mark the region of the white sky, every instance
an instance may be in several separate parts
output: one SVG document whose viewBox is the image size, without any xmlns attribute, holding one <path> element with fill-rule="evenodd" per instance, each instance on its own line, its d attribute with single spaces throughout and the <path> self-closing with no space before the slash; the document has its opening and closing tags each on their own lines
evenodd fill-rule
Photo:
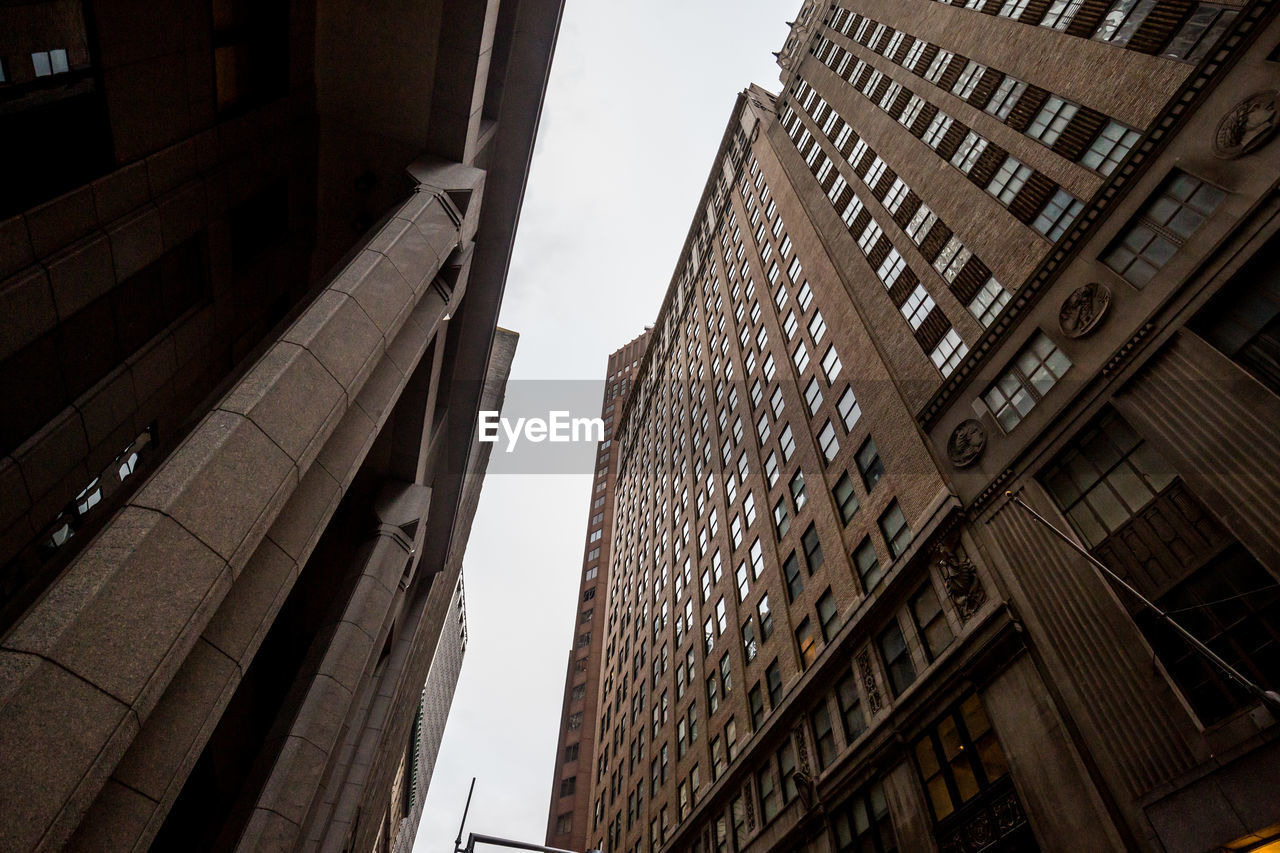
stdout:
<svg viewBox="0 0 1280 853">
<path fill-rule="evenodd" d="M 774 92 L 780 86 L 772 52 L 781 49 L 800 0 L 567 0 L 500 322 L 521 334 L 512 380 L 603 379 L 608 355 L 654 321 L 737 94 L 753 81 Z M 560 476 L 504 475 L 487 478 L 464 565 L 470 641 L 417 838 L 415 853 L 451 853 L 471 777 L 478 777 L 467 830 L 538 843 L 545 837 L 565 676 L 574 625 L 591 482 L 588 473 Z"/>
</svg>

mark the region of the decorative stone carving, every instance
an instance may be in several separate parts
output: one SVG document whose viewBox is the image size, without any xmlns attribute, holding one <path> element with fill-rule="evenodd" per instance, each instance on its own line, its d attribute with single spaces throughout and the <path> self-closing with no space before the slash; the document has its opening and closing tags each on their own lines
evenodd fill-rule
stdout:
<svg viewBox="0 0 1280 853">
<path fill-rule="evenodd" d="M 796 20 L 791 23 L 791 31 L 782 49 L 777 55 L 779 66 L 785 70 L 790 70 L 797 66 L 803 57 L 810 33 L 813 28 L 817 11 L 817 0 L 807 0 L 797 16 Z"/>
<path fill-rule="evenodd" d="M 965 468 L 975 463 L 981 456 L 985 448 L 987 438 L 980 422 L 975 419 L 967 419 L 958 425 L 952 434 L 948 442 L 948 455 L 953 465 L 959 468 Z"/>
<path fill-rule="evenodd" d="M 865 648 L 858 655 L 857 661 L 867 695 L 869 709 L 872 715 L 877 714 L 881 709 L 882 703 L 870 658 L 869 650 Z"/>
<path fill-rule="evenodd" d="M 1213 143 L 1214 153 L 1222 159 L 1234 159 L 1249 153 L 1265 144 L 1275 132 L 1277 127 L 1277 93 L 1274 89 L 1256 93 L 1238 103 L 1221 120 L 1215 132 Z"/>
<path fill-rule="evenodd" d="M 940 545 L 934 549 L 935 563 L 949 597 L 955 606 L 962 621 L 967 621 L 982 605 L 986 600 L 985 590 L 973 564 L 965 555 L 959 554 L 945 546 Z"/>
<path fill-rule="evenodd" d="M 1094 281 L 1075 290 L 1062 304 L 1059 315 L 1060 328 L 1066 337 L 1075 339 L 1087 336 L 1098 327 L 1108 312 L 1112 299 L 1112 292 L 1104 285 Z"/>
<path fill-rule="evenodd" d="M 749 782 L 743 789 L 743 800 L 745 804 L 746 811 L 747 829 L 755 829 L 754 796 Z"/>
<path fill-rule="evenodd" d="M 809 758 L 807 748 L 807 741 L 803 725 L 797 727 L 792 731 L 792 736 L 796 749 L 798 770 L 803 773 L 808 774 L 810 767 Z"/>
</svg>

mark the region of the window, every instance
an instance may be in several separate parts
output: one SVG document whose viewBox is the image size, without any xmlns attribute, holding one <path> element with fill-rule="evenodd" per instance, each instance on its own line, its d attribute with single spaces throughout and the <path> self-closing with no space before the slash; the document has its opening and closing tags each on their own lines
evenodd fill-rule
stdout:
<svg viewBox="0 0 1280 853">
<path fill-rule="evenodd" d="M 829 463 L 835 458 L 839 451 L 839 447 L 836 430 L 828 419 L 817 437 L 823 457 Z"/>
<path fill-rule="evenodd" d="M 576 776 L 561 780 L 559 788 L 559 796 L 563 798 L 574 794 L 576 790 Z"/>
<path fill-rule="evenodd" d="M 795 633 L 797 645 L 800 655 L 802 668 L 806 669 L 816 660 L 817 650 L 809 618 L 805 617 L 796 628 Z"/>
<path fill-rule="evenodd" d="M 986 66 L 971 60 L 969 60 L 953 87 L 952 92 L 962 99 L 967 99 L 972 95 L 986 70 Z"/>
<path fill-rule="evenodd" d="M 795 752 L 793 742 L 788 739 L 777 752 L 782 798 L 784 804 L 789 803 L 797 797 L 797 790 L 794 775 L 796 768 Z"/>
<path fill-rule="evenodd" d="M 573 812 L 558 815 L 556 826 L 556 834 L 561 835 L 571 833 L 573 825 Z"/>
<path fill-rule="evenodd" d="M 1011 76 L 1006 75 L 1001 82 L 984 110 L 999 119 L 1004 120 L 1008 118 L 1017 102 L 1027 88 L 1026 83 Z"/>
<path fill-rule="evenodd" d="M 811 336 L 815 345 L 821 342 L 826 332 L 827 327 L 823 318 L 820 312 L 815 311 L 815 315 L 811 320 L 808 327 Z M 779 398 L 781 392 L 777 391 Z"/>
<path fill-rule="evenodd" d="M 770 487 L 775 486 L 779 475 L 776 454 L 771 452 L 766 459 L 764 467 L 766 478 Z"/>
<path fill-rule="evenodd" d="M 852 744 L 866 729 L 866 722 L 861 708 L 860 697 L 856 679 L 851 672 L 847 672 L 837 684 L 835 690 L 846 744 Z"/>
<path fill-rule="evenodd" d="M 808 714 L 817 754 L 817 758 L 820 770 L 825 768 L 835 760 L 837 753 L 834 732 L 826 700 L 824 699 Z"/>
<path fill-rule="evenodd" d="M 789 529 L 790 523 L 790 519 L 785 497 L 778 500 L 773 509 L 773 514 L 776 533 L 778 539 L 780 540 L 785 536 Z"/>
<path fill-rule="evenodd" d="M 884 206 L 891 213 L 896 213 L 909 191 L 909 187 L 901 178 L 897 178 L 891 186 L 884 200 Z"/>
<path fill-rule="evenodd" d="M 793 353 L 793 361 L 795 365 L 797 373 L 802 374 L 809 364 L 809 357 L 806 345 L 803 340 L 798 343 L 796 348 Z"/>
<path fill-rule="evenodd" d="M 1032 173 L 1032 169 L 1011 156 L 1007 156 L 988 185 L 987 191 L 998 199 L 1002 204 L 1007 205 L 1014 199 Z"/>
<path fill-rule="evenodd" d="M 755 658 L 758 651 L 758 647 L 755 636 L 753 623 L 749 619 L 742 627 L 742 636 L 746 663 L 751 663 Z"/>
<path fill-rule="evenodd" d="M 895 498 L 879 519 L 879 526 L 891 553 L 894 558 L 902 555 L 912 540 L 912 533 L 899 504 Z"/>
<path fill-rule="evenodd" d="M 883 575 L 875 549 L 869 537 L 865 537 L 853 552 L 852 557 L 860 578 L 864 591 L 870 593 Z"/>
<path fill-rule="evenodd" d="M 939 82 L 954 55 L 953 53 L 947 50 L 939 50 L 923 76 L 930 82 L 935 84 Z"/>
<path fill-rule="evenodd" d="M 908 322 L 913 330 L 918 330 L 936 304 L 921 282 L 915 288 L 900 308 L 901 312 Z"/>
<path fill-rule="evenodd" d="M 929 730 L 915 745 L 916 761 L 928 795 L 935 821 L 942 821 L 956 810 L 1009 772 L 1005 757 L 978 696 L 974 694 Z"/>
<path fill-rule="evenodd" d="M 831 590 L 829 587 L 819 598 L 816 603 L 816 607 L 821 632 L 824 642 L 829 642 L 838 628 L 837 619 L 837 607 Z"/>
<path fill-rule="evenodd" d="M 1072 365 L 1070 361 L 1043 332 L 1037 332 L 1017 356 L 1010 367 L 985 393 L 984 400 L 1005 432 L 1011 431 L 1043 398 Z"/>
<path fill-rule="evenodd" d="M 860 418 L 861 412 L 855 396 L 850 387 L 843 394 L 837 404 L 837 410 L 846 431 L 851 430 Z"/>
<path fill-rule="evenodd" d="M 783 566 L 784 577 L 789 601 L 794 602 L 803 594 L 804 585 L 797 554 L 793 551 L 785 560 Z"/>
<path fill-rule="evenodd" d="M 969 131 L 957 149 L 950 162 L 965 175 L 969 174 L 981 155 L 986 150 L 987 140 L 973 131 Z"/>
<path fill-rule="evenodd" d="M 1078 110 L 1077 106 L 1057 96 L 1050 96 L 1027 130 L 1025 134 L 1051 147 L 1058 139 Z"/>
<path fill-rule="evenodd" d="M 1199 62 L 1219 38 L 1239 11 L 1218 4 L 1198 3 L 1189 17 L 1167 47 L 1164 56 L 1191 62 Z"/>
<path fill-rule="evenodd" d="M 1108 411 L 1078 435 L 1053 461 L 1040 476 L 1041 482 L 1077 532 L 1089 547 L 1097 546 L 1122 527 L 1171 483 L 1175 477 L 1168 464 L 1113 411 Z"/>
<path fill-rule="evenodd" d="M 927 205 L 921 204 L 906 229 L 906 234 L 919 246 L 933 227 L 937 220 L 937 216 Z"/>
<path fill-rule="evenodd" d="M 719 705 L 719 683 L 716 674 L 714 673 L 706 679 L 706 692 L 708 707 L 707 713 L 709 717 L 717 712 Z"/>
<path fill-rule="evenodd" d="M 1033 223 L 1033 227 L 1051 241 L 1056 242 L 1072 224 L 1083 208 L 1083 203 L 1064 190 L 1059 188 Z"/>
<path fill-rule="evenodd" d="M 913 683 L 916 677 L 916 672 L 901 628 L 896 619 L 878 636 L 877 644 L 887 673 L 890 686 L 895 697 L 899 695 Z"/>
<path fill-rule="evenodd" d="M 806 494 L 804 474 L 802 470 L 798 470 L 790 481 L 789 488 L 792 499 L 797 512 L 803 507 L 807 499 Z"/>
<path fill-rule="evenodd" d="M 760 627 L 760 641 L 764 642 L 768 640 L 772 632 L 773 626 L 773 622 L 767 593 L 761 597 L 757 605 L 757 615 Z"/>
<path fill-rule="evenodd" d="M 838 376 L 842 366 L 833 344 L 827 350 L 822 359 L 822 366 L 823 372 L 829 384 Z"/>
<path fill-rule="evenodd" d="M 1223 191 L 1183 172 L 1175 171 L 1162 187 L 1155 198 L 1148 203 L 1117 241 L 1103 256 L 1104 263 L 1136 287 L 1144 286 L 1190 237 L 1226 197 Z"/>
<path fill-rule="evenodd" d="M 1156 0 L 1116 0 L 1111 6 L 1093 35 L 1093 39 L 1119 46 L 1127 44 L 1135 31 L 1156 4 Z"/>
<path fill-rule="evenodd" d="M 877 780 L 832 811 L 831 825 L 835 836 L 837 853 L 850 853 L 855 850 L 861 853 L 897 853 L 896 840 L 882 783 Z"/>
<path fill-rule="evenodd" d="M 953 121 L 951 117 L 942 112 L 938 112 L 934 117 L 926 131 L 922 136 L 922 140 L 932 148 L 936 149 L 950 128 Z"/>
<path fill-rule="evenodd" d="M 896 248 L 890 248 L 877 270 L 877 275 L 887 289 L 891 289 L 906 267 L 906 262 Z"/>
<path fill-rule="evenodd" d="M 1054 0 L 1040 23 L 1041 26 L 1063 31 L 1067 29 L 1072 19 L 1083 4 L 1084 0 Z"/>
<path fill-rule="evenodd" d="M 815 525 L 811 523 L 802 536 L 802 543 L 809 572 L 811 575 L 823 565 L 824 557 Z"/>
<path fill-rule="evenodd" d="M 1174 612 L 1196 610 L 1195 622 L 1196 635 L 1232 665 L 1266 689 L 1275 690 L 1280 683 L 1280 592 L 1275 591 L 1276 580 L 1246 551 L 1237 545 L 1230 547 L 1158 600 L 1159 606 Z M 1144 611 L 1138 623 L 1171 677 L 1202 721 L 1209 724 L 1222 720 L 1237 710 L 1255 705 L 1257 700 L 1200 655 L 1158 617 Z"/>
<path fill-rule="evenodd" d="M 967 346 L 959 336 L 955 329 L 950 328 L 931 353 L 930 358 L 943 376 L 948 376 L 960 362 L 967 353 Z"/>
<path fill-rule="evenodd" d="M 844 472 L 833 489 L 833 493 L 842 523 L 846 525 L 853 517 L 859 506 L 850 477 Z"/>
<path fill-rule="evenodd" d="M 812 378 L 806 387 L 805 392 L 805 401 L 810 414 L 816 414 L 817 410 L 822 402 L 821 388 L 816 378 Z"/>
<path fill-rule="evenodd" d="M 779 437 L 779 445 L 783 455 L 784 462 L 790 460 L 795 450 L 795 444 L 790 425 L 788 423 L 784 428 Z"/>
<path fill-rule="evenodd" d="M 757 789 L 759 797 L 762 822 L 766 825 L 776 817 L 780 809 L 780 802 L 779 793 L 775 785 L 771 764 L 767 762 L 757 773 Z"/>
<path fill-rule="evenodd" d="M 869 436 L 859 450 L 857 457 L 858 468 L 861 474 L 865 489 L 869 493 L 883 476 L 884 468 L 874 441 Z"/>
<path fill-rule="evenodd" d="M 788 340 L 792 340 L 798 328 L 798 323 L 796 318 L 794 312 L 789 312 L 783 325 L 783 330 L 785 335 Z"/>
<path fill-rule="evenodd" d="M 578 759 L 579 751 L 579 744 L 571 744 L 565 748 L 563 763 L 570 763 Z"/>
<path fill-rule="evenodd" d="M 764 718 L 763 700 L 761 690 L 759 684 L 755 684 L 750 690 L 748 694 L 749 707 L 753 730 L 759 730 Z"/>
<path fill-rule="evenodd" d="M 771 707 L 776 709 L 782 697 L 782 682 L 777 660 L 775 659 L 766 669 L 766 681 Z"/>
<path fill-rule="evenodd" d="M 929 44 L 926 40 L 916 38 L 913 43 L 902 63 L 904 67 L 913 72 L 917 70 L 916 66 L 919 62 L 927 48 Z"/>
<path fill-rule="evenodd" d="M 1090 147 L 1082 156 L 1080 162 L 1087 167 L 1095 170 L 1103 175 L 1110 175 L 1119 164 L 1125 159 L 1140 136 L 1139 132 L 1113 120 L 1108 123 L 1094 140 Z"/>
<path fill-rule="evenodd" d="M 999 12 L 999 15 L 1005 17 L 1018 20 L 1030 4 L 1031 0 L 1006 0 Z"/>
<path fill-rule="evenodd" d="M 910 601 L 910 609 L 918 633 L 922 639 L 927 658 L 932 661 L 950 645 L 953 635 L 944 615 L 932 583 L 927 582 Z"/>
<path fill-rule="evenodd" d="M 903 126 L 909 128 L 913 126 L 921 113 L 926 102 L 921 96 L 913 94 L 903 111 L 898 120 Z M 924 44 L 922 41 L 916 44 Z"/>
</svg>

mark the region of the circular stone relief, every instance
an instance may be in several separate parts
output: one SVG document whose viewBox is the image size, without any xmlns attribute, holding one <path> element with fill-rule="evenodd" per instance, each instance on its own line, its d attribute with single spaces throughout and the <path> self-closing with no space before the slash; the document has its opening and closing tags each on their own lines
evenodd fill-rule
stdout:
<svg viewBox="0 0 1280 853">
<path fill-rule="evenodd" d="M 956 467 L 963 468 L 973 464 L 981 455 L 985 448 L 986 436 L 980 422 L 975 419 L 967 419 L 958 425 L 952 434 L 948 443 L 948 454 L 951 461 Z"/>
<path fill-rule="evenodd" d="M 1253 151 L 1268 141 L 1277 128 L 1277 93 L 1274 89 L 1254 94 L 1240 102 L 1222 118 L 1215 132 L 1213 143 L 1215 155 L 1225 159 L 1233 159 Z"/>
<path fill-rule="evenodd" d="M 1080 338 L 1088 335 L 1101 323 L 1108 311 L 1112 298 L 1111 291 L 1102 283 L 1094 282 L 1079 288 L 1069 295 L 1062 305 L 1059 316 L 1060 328 L 1068 338 Z"/>
</svg>

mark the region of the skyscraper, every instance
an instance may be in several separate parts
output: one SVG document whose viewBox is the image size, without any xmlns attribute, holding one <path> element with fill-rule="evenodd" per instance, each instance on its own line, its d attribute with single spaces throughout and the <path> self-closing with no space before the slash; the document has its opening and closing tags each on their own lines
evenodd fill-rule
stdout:
<svg viewBox="0 0 1280 853">
<path fill-rule="evenodd" d="M 387 850 L 406 832 L 408 755 L 435 743 L 413 729 L 426 682 L 432 709 L 448 709 L 461 641 L 452 634 L 462 561 L 490 446 L 473 441 L 478 409 L 500 409 L 517 337 L 495 327 L 561 8 L 560 0 L 443 0 L 373 7 L 344 0 L 181 0 L 171 3 L 44 0 L 0 7 L 0 410 L 0 849 Z"/>
<path fill-rule="evenodd" d="M 1275 690 L 1280 671 L 1280 472 L 1274 450 L 1280 421 L 1280 281 L 1277 277 L 1275 112 L 1280 65 L 1276 4 L 1074 0 L 844 0 L 804 4 L 782 51 L 780 96 L 752 86 L 738 98 L 614 438 L 617 478 L 591 794 L 590 844 L 607 850 L 1270 850 L 1280 837 L 1280 727 L 1261 697 L 1200 654 L 1129 591 L 1104 577 L 1094 559 L 1162 606 L 1258 688 Z"/>
<path fill-rule="evenodd" d="M 618 454 L 612 449 L 614 429 L 632 386 L 639 362 L 648 344 L 649 329 L 609 356 L 601 410 L 606 432 L 599 445 L 594 468 L 590 510 L 575 619 L 574 642 L 568 658 L 560 731 L 556 753 L 546 845 L 565 849 L 586 850 L 590 818 L 590 782 L 596 758 L 596 710 L 599 704 L 600 668 L 604 642 L 603 617 L 606 611 L 606 600 L 596 595 L 606 586 L 600 572 L 609 566 Z"/>
</svg>

